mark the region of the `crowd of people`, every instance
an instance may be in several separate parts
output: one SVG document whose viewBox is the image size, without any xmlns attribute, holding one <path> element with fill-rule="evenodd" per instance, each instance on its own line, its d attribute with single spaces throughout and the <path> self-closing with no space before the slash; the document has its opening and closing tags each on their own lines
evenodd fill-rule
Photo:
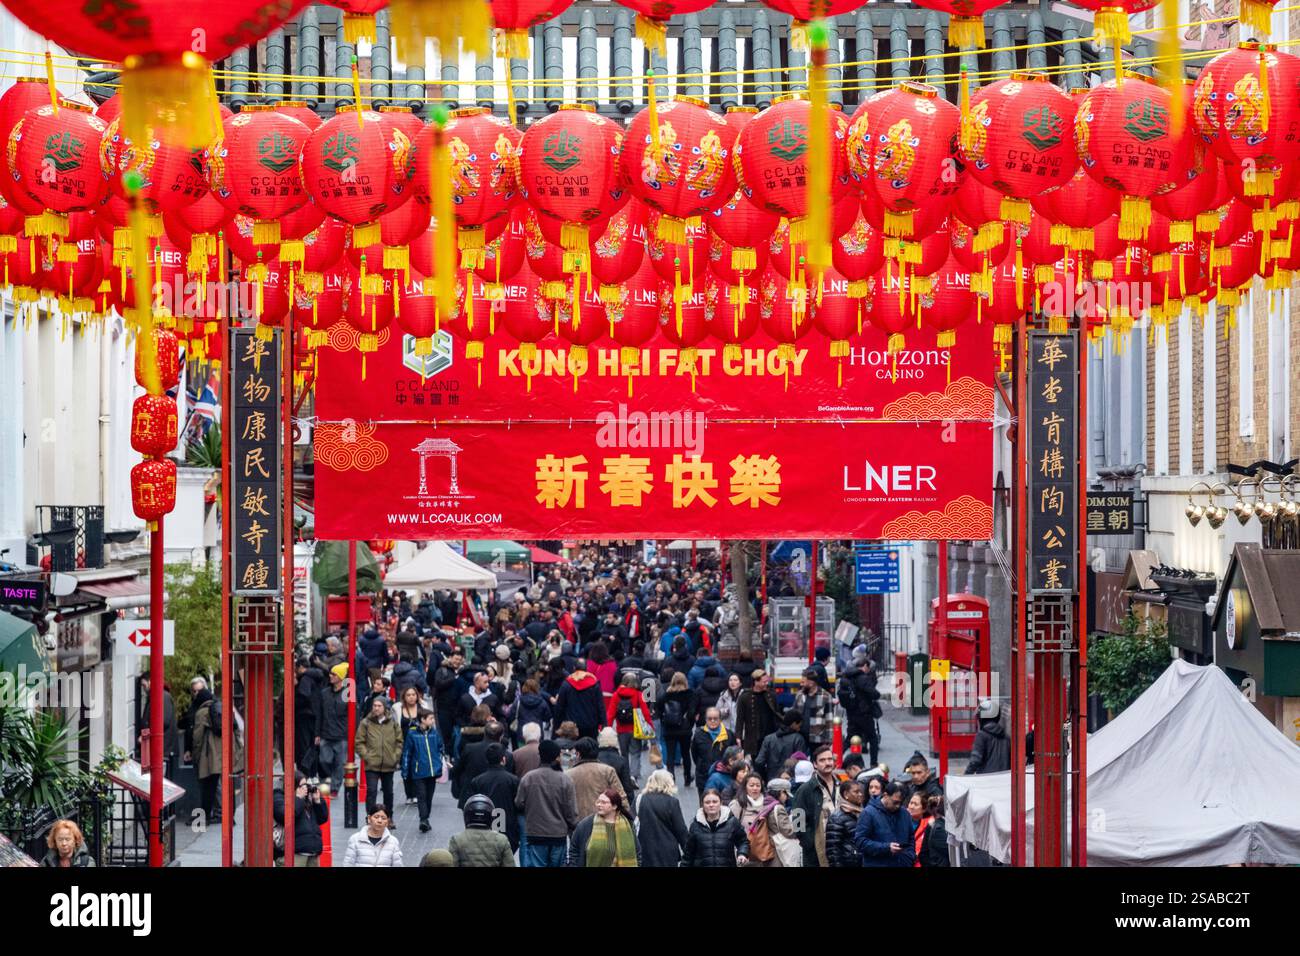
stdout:
<svg viewBox="0 0 1300 956">
<path fill-rule="evenodd" d="M 846 867 L 947 865 L 942 789 L 919 752 L 897 780 L 877 761 L 879 704 L 876 675 L 864 647 L 853 648 L 832 685 L 823 648 L 794 689 L 775 690 L 767 670 L 735 651 L 719 655 L 721 607 L 730 597 L 716 567 L 648 566 L 591 550 L 540 574 L 534 584 L 479 609 L 479 626 L 463 626 L 463 606 L 453 595 L 390 594 L 377 625 L 360 634 L 351 662 L 342 635 L 329 636 L 297 661 L 295 695 L 298 778 L 295 836 L 316 823 L 320 797 L 303 773 L 340 788 L 349 734 L 366 773 L 366 825 L 348 840 L 344 863 L 361 866 L 402 865 L 394 817 L 395 779 L 427 832 L 435 788 L 444 782 L 463 814 L 465 829 L 421 862 L 428 866 L 525 866 Z M 838 758 L 831 741 L 836 716 L 863 745 Z M 678 787 L 695 788 L 698 810 L 687 820 Z M 305 866 L 317 844 L 309 839 L 294 845 Z M 356 726 L 348 725 L 348 694 L 356 693 Z M 278 800 L 277 820 L 285 825 L 283 799 Z"/>
</svg>

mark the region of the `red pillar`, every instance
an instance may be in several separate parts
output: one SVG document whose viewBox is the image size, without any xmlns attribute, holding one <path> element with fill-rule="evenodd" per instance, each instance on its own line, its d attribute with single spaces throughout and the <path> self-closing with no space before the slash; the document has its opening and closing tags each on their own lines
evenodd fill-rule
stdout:
<svg viewBox="0 0 1300 956">
<path fill-rule="evenodd" d="M 245 654 L 245 726 L 246 730 L 244 832 L 245 836 L 245 867 L 269 867 L 273 865 L 272 833 L 273 743 L 273 655 L 264 651 Z"/>
<path fill-rule="evenodd" d="M 357 632 L 356 608 L 357 588 L 357 542 L 349 540 L 348 545 L 348 679 L 351 683 L 347 711 L 347 759 L 344 776 L 344 826 L 354 828 L 358 825 L 357 778 L 354 731 L 356 723 L 356 696 L 360 689 L 357 675 L 353 673 L 355 667 Z"/>
<path fill-rule="evenodd" d="M 1027 326 L 1025 314 L 1020 313 L 1013 350 L 1015 416 L 1014 495 L 1012 556 L 1017 593 L 1013 597 L 1013 627 L 1011 653 L 1012 675 L 1011 702 L 1011 763 L 1012 781 L 1011 804 L 1011 861 L 1013 866 L 1024 866 L 1026 862 L 1025 752 L 1026 726 L 1026 633 L 1028 625 L 1028 608 L 1026 542 L 1027 423 L 1023 420 L 1027 404 Z"/>
<path fill-rule="evenodd" d="M 293 461 L 293 349 L 294 339 L 292 315 L 290 315 L 281 334 L 282 348 L 283 411 L 283 447 L 282 460 L 284 487 L 282 541 L 283 545 L 282 592 L 283 639 L 282 718 L 282 782 L 286 811 L 284 865 L 292 868 L 295 849 L 294 825 L 290 825 L 295 805 L 294 773 L 295 765 L 294 691 L 295 679 L 294 656 L 294 630 Z"/>
<path fill-rule="evenodd" d="M 1080 339 L 1078 433 L 1077 447 L 1079 452 L 1078 470 L 1079 498 L 1077 521 L 1079 583 L 1074 630 L 1076 645 L 1070 677 L 1072 694 L 1071 719 L 1071 866 L 1086 867 L 1087 822 L 1087 703 L 1088 581 L 1087 577 L 1088 551 L 1086 506 L 1087 492 L 1088 405 L 1087 398 L 1089 345 L 1086 329 L 1082 322 L 1078 334 Z"/>
<path fill-rule="evenodd" d="M 808 602 L 809 610 L 809 640 L 808 661 L 811 665 L 815 659 L 816 611 L 816 599 L 818 587 L 817 573 L 819 556 L 818 555 L 818 541 L 814 538 L 811 542 L 810 557 L 810 582 Z"/>
<path fill-rule="evenodd" d="M 162 867 L 164 863 L 162 837 L 163 781 L 165 770 L 163 745 L 164 739 L 164 626 L 163 622 L 164 608 L 164 518 L 160 517 L 151 533 L 150 576 L 151 603 L 150 612 L 150 729 L 148 740 L 150 751 L 150 837 L 149 858 L 151 867 Z"/>
<path fill-rule="evenodd" d="M 948 648 L 947 642 L 948 556 L 948 539 L 938 541 L 938 607 L 933 645 L 930 649 L 933 675 L 933 660 L 947 660 Z M 948 773 L 948 746 L 947 701 L 949 685 L 946 680 L 940 682 L 939 695 L 937 703 L 937 747 L 941 783 Z"/>
</svg>

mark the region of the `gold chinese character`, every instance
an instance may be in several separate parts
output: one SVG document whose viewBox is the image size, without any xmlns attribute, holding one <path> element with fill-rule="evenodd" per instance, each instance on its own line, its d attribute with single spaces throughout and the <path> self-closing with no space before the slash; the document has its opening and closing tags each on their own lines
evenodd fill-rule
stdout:
<svg viewBox="0 0 1300 956">
<path fill-rule="evenodd" d="M 1129 516 L 1127 511 L 1121 510 L 1109 512 L 1109 526 L 1112 530 L 1125 531 L 1129 530 Z"/>
<path fill-rule="evenodd" d="M 1065 475 L 1064 462 L 1060 449 L 1055 448 L 1044 450 L 1040 465 L 1040 476 L 1047 478 L 1060 478 Z"/>
<path fill-rule="evenodd" d="M 1065 528 L 1058 524 L 1043 533 L 1042 538 L 1048 548 L 1054 550 L 1063 547 L 1066 534 Z"/>
<path fill-rule="evenodd" d="M 700 500 L 709 507 L 716 505 L 717 500 L 708 490 L 718 488 L 718 481 L 713 476 L 713 464 L 702 462 L 697 455 L 685 460 L 679 452 L 673 456 L 673 461 L 665 468 L 665 480 L 671 482 L 674 508 L 686 507 L 696 500 Z"/>
<path fill-rule="evenodd" d="M 240 439 L 256 442 L 263 441 L 267 438 L 265 413 L 261 411 L 252 411 L 245 420 Z"/>
<path fill-rule="evenodd" d="M 1060 426 L 1065 420 L 1054 411 L 1051 414 L 1042 418 L 1041 424 L 1047 428 L 1046 436 L 1046 440 L 1053 445 L 1060 445 L 1061 439 Z"/>
<path fill-rule="evenodd" d="M 255 336 L 251 336 L 246 339 L 246 344 L 242 360 L 246 364 L 251 362 L 256 372 L 260 372 L 260 364 L 263 358 L 269 354 L 269 343 Z"/>
<path fill-rule="evenodd" d="M 1103 512 L 1095 511 L 1089 511 L 1087 517 L 1087 531 L 1105 531 L 1105 517 Z"/>
<path fill-rule="evenodd" d="M 266 468 L 263 449 L 256 448 L 245 451 L 243 473 L 243 478 L 250 478 L 255 468 L 263 478 L 271 478 L 270 474 Z"/>
<path fill-rule="evenodd" d="M 567 507 L 572 497 L 576 508 L 585 508 L 585 483 L 589 474 L 584 470 L 578 470 L 578 466 L 587 465 L 587 458 L 581 455 L 561 459 L 549 454 L 536 460 L 535 478 L 538 491 L 535 499 L 547 508 Z"/>
<path fill-rule="evenodd" d="M 252 375 L 244 380 L 242 392 L 246 402 L 266 402 L 270 395 L 270 385 L 258 375 Z"/>
<path fill-rule="evenodd" d="M 269 513 L 266 509 L 268 497 L 265 489 L 245 486 L 243 498 L 240 506 L 246 515 L 260 515 L 269 517 Z"/>
<path fill-rule="evenodd" d="M 1040 511 L 1045 513 L 1051 511 L 1062 517 L 1064 516 L 1065 497 L 1063 491 L 1055 486 L 1042 491 L 1040 502 Z"/>
<path fill-rule="evenodd" d="M 1052 337 L 1045 340 L 1041 355 L 1038 360 L 1038 364 L 1043 364 L 1048 366 L 1049 370 L 1054 371 L 1056 364 L 1066 358 L 1065 352 L 1061 348 L 1058 338 Z"/>
<path fill-rule="evenodd" d="M 265 589 L 269 583 L 270 568 L 263 559 L 259 559 L 245 567 L 241 580 L 241 587 L 246 588 Z"/>
<path fill-rule="evenodd" d="M 1063 389 L 1063 387 L 1059 379 L 1052 375 L 1042 389 L 1041 396 L 1050 404 L 1056 404 L 1058 398 Z"/>
<path fill-rule="evenodd" d="M 270 529 L 264 527 L 255 519 L 248 529 L 240 536 L 245 540 L 249 542 L 255 552 L 260 554 L 262 541 Z"/>
<path fill-rule="evenodd" d="M 1042 567 L 1041 572 L 1044 578 L 1044 587 L 1050 589 L 1059 589 L 1062 587 L 1061 574 L 1066 567 L 1064 563 L 1058 559 L 1052 558 Z"/>
<path fill-rule="evenodd" d="M 780 477 L 780 463 L 774 455 L 764 458 L 758 455 L 745 456 L 739 455 L 730 462 L 733 472 L 730 482 L 730 503 L 734 505 L 748 502 L 751 508 L 757 508 L 760 502 L 772 505 L 779 505 Z"/>
<path fill-rule="evenodd" d="M 600 490 L 610 496 L 610 505 L 614 507 L 631 505 L 639 507 L 642 503 L 642 497 L 651 490 L 652 484 L 648 470 L 649 458 L 633 458 L 625 453 L 616 458 L 604 458 L 605 471 L 600 474 L 601 481 Z"/>
</svg>

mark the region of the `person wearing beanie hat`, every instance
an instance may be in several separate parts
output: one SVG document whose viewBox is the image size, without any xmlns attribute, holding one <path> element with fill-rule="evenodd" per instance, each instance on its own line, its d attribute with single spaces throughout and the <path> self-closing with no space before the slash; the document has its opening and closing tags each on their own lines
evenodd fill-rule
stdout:
<svg viewBox="0 0 1300 956">
<path fill-rule="evenodd" d="M 329 778 L 332 793 L 341 793 L 344 765 L 347 759 L 348 713 L 348 700 L 350 691 L 349 668 L 346 663 L 339 663 L 330 668 L 328 684 L 320 688 L 313 703 L 313 714 L 315 730 L 314 744 L 317 749 L 317 773 L 323 779 Z"/>
<path fill-rule="evenodd" d="M 455 867 L 456 863 L 451 853 L 447 849 L 437 848 L 428 852 L 422 859 L 420 865 L 422 868 L 429 867 Z"/>
<path fill-rule="evenodd" d="M 573 782 L 560 766 L 560 747 L 553 739 L 541 740 L 538 746 L 540 765 L 520 779 L 513 806 L 522 815 L 520 864 L 525 867 L 563 867 L 567 862 L 566 842 L 578 823 L 576 793 Z"/>
<path fill-rule="evenodd" d="M 796 787 L 806 782 L 812 778 L 813 772 L 813 766 L 810 760 L 804 759 L 797 762 L 795 767 L 794 774 L 793 783 Z"/>
</svg>

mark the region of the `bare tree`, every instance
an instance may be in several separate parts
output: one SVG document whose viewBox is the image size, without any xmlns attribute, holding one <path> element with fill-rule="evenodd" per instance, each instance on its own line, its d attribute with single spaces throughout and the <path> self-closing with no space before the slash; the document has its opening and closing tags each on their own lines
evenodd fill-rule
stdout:
<svg viewBox="0 0 1300 956">
<path fill-rule="evenodd" d="M 734 541 L 730 548 L 730 571 L 737 601 L 738 619 L 737 625 L 740 653 L 743 659 L 752 657 L 755 623 L 748 582 L 749 563 L 751 546 L 754 542 L 748 541 Z"/>
</svg>

